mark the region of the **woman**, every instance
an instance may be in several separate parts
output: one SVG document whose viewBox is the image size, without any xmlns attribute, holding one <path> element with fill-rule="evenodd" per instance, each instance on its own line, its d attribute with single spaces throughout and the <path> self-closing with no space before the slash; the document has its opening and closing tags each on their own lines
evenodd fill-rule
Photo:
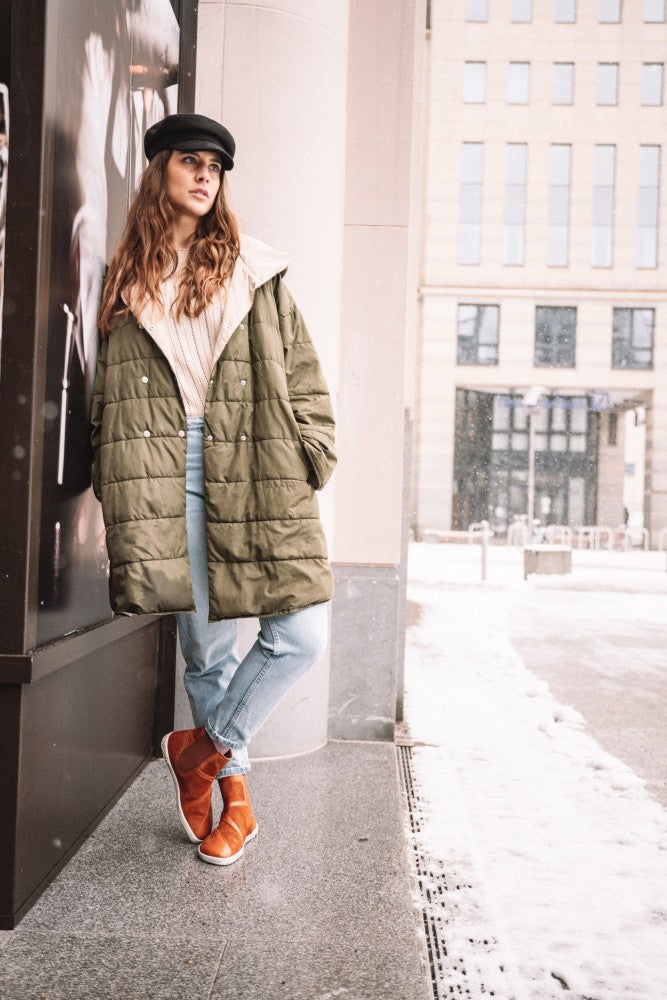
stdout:
<svg viewBox="0 0 667 1000">
<path fill-rule="evenodd" d="M 224 866 L 238 859 L 257 830 L 247 787 L 248 742 L 284 694 L 323 654 L 327 640 L 327 606 L 333 587 L 314 491 L 323 487 L 335 466 L 333 417 L 328 392 L 304 322 L 282 280 L 288 261 L 263 243 L 241 236 L 225 198 L 224 173 L 233 168 L 234 139 L 222 125 L 200 115 L 171 115 L 148 130 L 144 139 L 148 163 L 129 213 L 126 229 L 109 267 L 100 310 L 101 345 L 92 410 L 93 486 L 103 506 L 111 570 L 110 589 L 112 609 L 119 613 L 176 613 L 194 729 L 166 734 L 161 748 L 174 780 L 180 821 L 203 861 Z M 239 664 L 236 639 L 236 618 L 259 616 L 260 630 L 251 651 Z M 210 792 L 217 776 L 224 805 L 219 824 L 214 828 Z"/>
</svg>

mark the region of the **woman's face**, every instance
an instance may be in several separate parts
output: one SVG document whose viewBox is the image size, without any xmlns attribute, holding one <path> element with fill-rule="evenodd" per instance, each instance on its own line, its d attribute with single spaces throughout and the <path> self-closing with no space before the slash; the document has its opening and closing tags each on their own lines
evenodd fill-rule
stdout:
<svg viewBox="0 0 667 1000">
<path fill-rule="evenodd" d="M 167 194 L 177 215 L 198 219 L 206 215 L 212 207 L 221 184 L 222 169 L 220 159 L 217 153 L 209 151 L 191 152 L 173 150 L 167 163 L 166 172 Z"/>
</svg>

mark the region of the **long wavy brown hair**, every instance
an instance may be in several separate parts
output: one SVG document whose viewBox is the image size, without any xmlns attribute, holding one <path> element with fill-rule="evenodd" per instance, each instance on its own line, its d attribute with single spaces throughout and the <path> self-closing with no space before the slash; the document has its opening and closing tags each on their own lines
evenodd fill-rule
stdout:
<svg viewBox="0 0 667 1000">
<path fill-rule="evenodd" d="M 166 168 L 172 150 L 163 150 L 155 155 L 143 172 L 138 190 L 131 204 L 124 233 L 110 262 L 102 294 L 98 323 L 103 336 L 108 336 L 115 327 L 117 318 L 129 312 L 128 302 L 139 303 L 151 302 L 163 306 L 159 284 L 176 272 L 178 257 L 170 235 L 175 212 L 167 195 Z M 194 235 L 179 283 L 174 308 L 176 317 L 199 315 L 231 274 L 239 251 L 239 235 L 237 222 L 226 202 L 224 174 L 212 209 L 200 220 Z"/>
</svg>

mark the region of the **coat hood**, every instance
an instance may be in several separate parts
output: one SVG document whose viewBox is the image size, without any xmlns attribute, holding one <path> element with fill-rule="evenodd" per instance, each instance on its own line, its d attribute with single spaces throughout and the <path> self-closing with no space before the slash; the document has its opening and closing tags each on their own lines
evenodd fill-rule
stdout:
<svg viewBox="0 0 667 1000">
<path fill-rule="evenodd" d="M 245 267 L 255 287 L 260 286 L 277 275 L 286 272 L 291 260 L 284 254 L 278 251 L 261 241 L 245 234 L 240 234 L 240 251 L 237 263 Z"/>
<path fill-rule="evenodd" d="M 289 258 L 257 239 L 241 234 L 239 256 L 236 260 L 227 291 L 223 312 L 222 323 L 225 335 L 219 341 L 216 362 L 227 340 L 251 309 L 256 289 L 288 269 Z"/>
</svg>

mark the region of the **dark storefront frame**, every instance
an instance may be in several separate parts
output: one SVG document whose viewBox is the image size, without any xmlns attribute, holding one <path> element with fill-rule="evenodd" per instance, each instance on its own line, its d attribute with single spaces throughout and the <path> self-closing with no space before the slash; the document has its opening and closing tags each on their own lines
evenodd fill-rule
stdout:
<svg viewBox="0 0 667 1000">
<path fill-rule="evenodd" d="M 504 535 L 513 518 L 527 514 L 528 448 L 528 426 L 522 395 L 510 391 L 503 393 L 459 388 L 456 394 L 454 471 L 454 494 L 452 528 L 465 531 L 471 523 L 488 520 L 497 536 Z M 599 415 L 592 407 L 590 397 L 554 395 L 544 398 L 537 418 L 535 476 L 535 509 L 533 514 L 544 526 L 554 523 L 568 524 L 572 519 L 569 485 L 573 480 L 582 480 L 584 489 L 582 524 L 595 524 L 597 501 L 597 467 Z M 539 505 L 541 495 L 553 498 L 551 510 L 542 512 Z M 575 430 L 575 416 L 586 412 L 585 431 Z M 574 437 L 585 439 L 576 444 L 586 450 L 573 451 L 572 445 Z M 502 426 L 498 426 L 498 412 L 505 415 Z M 554 442 L 562 437 L 566 439 L 557 443 L 563 450 L 555 450 Z M 496 514 L 497 509 L 505 511 L 503 515 Z"/>
<path fill-rule="evenodd" d="M 0 0 L 3 40 L 0 46 L 0 78 L 9 83 L 12 130 L 10 146 L 6 252 L 0 372 L 0 480 L 2 492 L 2 526 L 0 533 L 0 749 L 4 766 L 0 770 L 0 928 L 12 928 L 159 746 L 159 737 L 173 722 L 175 631 L 172 618 L 112 618 L 94 626 L 78 627 L 37 647 L 45 401 L 49 324 L 51 227 L 53 132 L 44 125 L 51 87 L 49 21 L 60 0 Z M 179 110 L 192 110 L 194 101 L 197 3 L 171 3 L 180 19 Z"/>
</svg>

